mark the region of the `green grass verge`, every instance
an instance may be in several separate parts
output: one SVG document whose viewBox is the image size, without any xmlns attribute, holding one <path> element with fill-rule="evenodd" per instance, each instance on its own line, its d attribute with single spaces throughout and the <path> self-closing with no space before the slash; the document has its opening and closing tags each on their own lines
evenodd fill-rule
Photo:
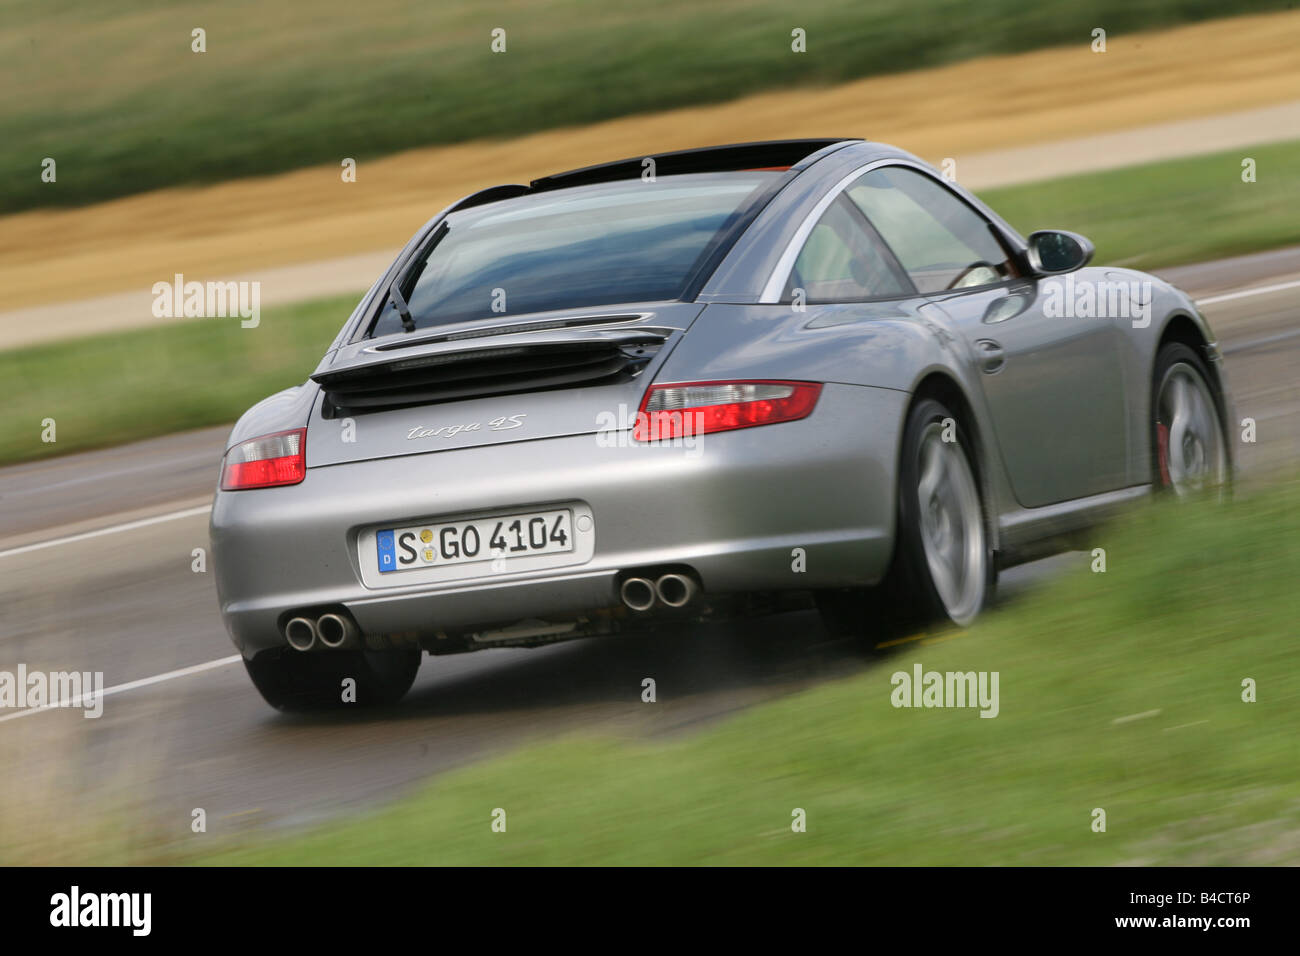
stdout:
<svg viewBox="0 0 1300 956">
<path fill-rule="evenodd" d="M 232 420 L 257 399 L 305 379 L 354 306 L 357 295 L 264 310 L 259 328 L 243 330 L 237 320 L 177 320 L 173 325 L 0 352 L 0 381 L 6 384 L 5 404 L 0 412 L 0 464 L 104 446 Z M 1022 231 L 1051 226 L 1080 231 L 1096 241 L 1099 261 L 1151 268 L 1300 243 L 1297 185 L 1300 181 L 1300 143 L 1285 143 L 1247 151 L 1258 163 L 1258 182 L 1241 183 L 1239 151 L 988 191 L 983 196 Z M 42 420 L 56 419 L 58 442 L 41 442 Z"/>
<path fill-rule="evenodd" d="M 1087 235 L 1097 246 L 1097 261 L 1146 270 L 1255 252 L 1300 243 L 1300 142 L 1291 141 L 1175 160 L 982 191 L 981 197 L 1025 234 L 1037 228 L 1065 228 Z M 1242 182 L 1242 160 L 1248 157 L 1256 160 L 1256 182 Z"/>
<path fill-rule="evenodd" d="M 820 84 L 1057 44 L 1086 44 L 1098 24 L 1114 35 L 1223 15 L 1222 0 L 1095 0 L 1087 4 L 949 0 L 806 0 L 795 9 L 785 0 L 738 0 L 713 5 L 684 0 L 614 6 L 582 0 L 511 2 L 383 0 L 268 4 L 253 0 L 161 4 L 154 0 L 65 0 L 55 3 L 0 0 L 0 212 L 53 204 L 79 204 L 180 183 L 220 181 L 353 157 L 364 159 L 422 145 L 503 136 L 703 102 L 720 102 L 760 90 Z M 1237 0 L 1233 14 L 1288 8 L 1290 0 Z M 44 156 L 58 161 L 58 183 L 45 185 L 38 178 Z M 808 53 L 791 53 L 791 30 L 806 29 Z M 490 52 L 490 33 L 506 29 L 507 53 Z M 191 52 L 191 30 L 206 29 L 206 53 Z"/>
<path fill-rule="evenodd" d="M 0 352 L 0 382 L 4 383 L 5 399 L 0 415 L 0 464 L 106 446 L 234 420 L 254 402 L 284 388 L 305 381 L 357 303 L 359 294 L 263 310 L 259 327 L 243 329 L 238 318 L 176 320 L 175 325 L 97 336 Z M 55 419 L 57 442 L 46 443 L 41 440 L 44 418 Z"/>
<path fill-rule="evenodd" d="M 1205 864 L 1295 863 L 1300 857 L 1300 672 L 1297 668 L 1295 581 L 1300 573 L 1300 486 L 1291 483 L 1226 507 L 1163 505 L 1101 535 L 1109 569 L 1092 574 L 1081 557 L 1079 569 L 983 621 L 962 637 L 932 645 L 908 644 L 861 674 L 762 706 L 684 741 L 649 744 L 582 735 L 528 748 L 445 776 L 389 809 L 259 845 L 233 846 L 193 859 L 202 864 Z M 928 671 L 998 671 L 1000 714 L 988 720 L 969 709 L 895 709 L 890 675 L 918 663 Z M 659 704 L 640 703 L 638 686 L 628 686 L 627 707 L 672 707 L 672 688 L 659 687 Z M 794 807 L 807 811 L 807 833 L 790 830 Z M 506 810 L 506 833 L 489 829 L 494 808 Z M 1244 678 L 1257 681 L 1257 703 L 1242 702 Z M 1106 832 L 1092 832 L 1093 808 L 1106 811 Z"/>
</svg>

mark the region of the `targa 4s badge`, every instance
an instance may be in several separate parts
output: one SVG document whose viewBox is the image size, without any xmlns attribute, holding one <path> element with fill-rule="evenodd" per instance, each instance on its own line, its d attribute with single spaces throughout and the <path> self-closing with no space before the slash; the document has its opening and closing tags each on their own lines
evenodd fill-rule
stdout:
<svg viewBox="0 0 1300 956">
<path fill-rule="evenodd" d="M 451 438 L 463 432 L 481 431 L 482 424 L 477 422 L 466 424 L 446 425 L 435 428 L 426 428 L 422 425 L 418 425 L 410 430 L 406 436 L 407 440 L 438 437 Z M 495 418 L 487 423 L 488 429 L 492 431 L 510 430 L 522 426 L 526 413 L 512 415 Z"/>
</svg>

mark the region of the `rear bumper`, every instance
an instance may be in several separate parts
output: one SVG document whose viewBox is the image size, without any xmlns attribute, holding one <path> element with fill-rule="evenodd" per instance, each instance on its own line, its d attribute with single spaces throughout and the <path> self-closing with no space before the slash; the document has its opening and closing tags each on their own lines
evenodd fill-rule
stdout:
<svg viewBox="0 0 1300 956">
<path fill-rule="evenodd" d="M 872 582 L 883 573 L 892 549 L 895 461 L 906 394 L 895 390 L 828 384 L 813 415 L 801 421 L 701 436 L 698 450 L 626 443 L 621 448 L 602 445 L 594 434 L 495 445 L 311 468 L 301 485 L 216 495 L 211 522 L 212 554 L 223 619 L 244 656 L 284 644 L 278 621 L 288 611 L 323 605 L 345 605 L 366 634 L 472 628 L 617 606 L 616 575 L 628 568 L 687 563 L 697 571 L 706 591 L 715 593 L 833 587 Z M 359 536 L 377 525 L 454 519 L 472 513 L 514 511 L 574 500 L 590 507 L 595 527 L 594 554 L 581 564 L 543 571 L 492 573 L 454 582 L 368 587 L 363 581 L 358 552 Z"/>
</svg>

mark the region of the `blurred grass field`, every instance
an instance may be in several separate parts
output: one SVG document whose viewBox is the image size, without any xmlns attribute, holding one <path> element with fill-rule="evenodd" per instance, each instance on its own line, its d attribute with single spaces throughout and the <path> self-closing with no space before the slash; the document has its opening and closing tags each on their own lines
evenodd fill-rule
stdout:
<svg viewBox="0 0 1300 956">
<path fill-rule="evenodd" d="M 243 330 L 235 319 L 178 320 L 177 324 L 0 352 L 0 378 L 6 396 L 0 414 L 0 464 L 62 454 L 232 421 L 257 399 L 305 380 L 355 305 L 359 294 L 265 310 L 259 328 Z M 1286 143 L 1249 150 L 1258 163 L 1258 182 L 1240 182 L 1240 151 L 989 191 L 983 196 L 1023 232 L 1046 227 L 1068 228 L 1089 236 L 1097 245 L 1099 261 L 1150 269 L 1300 243 L 1300 144 Z M 57 420 L 57 443 L 41 442 L 41 421 L 49 416 Z"/>
<path fill-rule="evenodd" d="M 980 197 L 1024 234 L 1040 228 L 1064 228 L 1083 233 L 1095 242 L 1097 262 L 1148 270 L 1239 255 L 1300 243 L 1300 140 L 1237 149 L 1226 152 L 1062 178 L 1046 182 L 980 191 Z M 1242 182 L 1242 159 L 1256 160 L 1256 182 Z"/>
<path fill-rule="evenodd" d="M 1240 0 L 1227 12 L 1218 0 L 1095 0 L 1087 4 L 946 0 L 807 0 L 794 9 L 782 0 L 732 0 L 704 5 L 683 0 L 617 5 L 575 0 L 416 3 L 410 0 L 265 4 L 250 0 L 182 3 L 0 0 L 0 211 L 84 203 L 177 184 L 212 182 L 352 158 L 367 159 L 422 145 L 508 136 L 690 104 L 720 102 L 760 91 L 827 84 L 869 75 L 914 70 L 974 57 L 1068 43 L 1086 49 L 1097 26 L 1113 37 L 1143 29 L 1293 6 L 1288 0 Z M 57 187 L 41 183 L 38 172 L 44 156 L 58 161 Z M 506 29 L 506 54 L 490 52 L 491 30 Z M 806 30 L 807 54 L 791 53 L 791 30 Z M 206 53 L 191 52 L 191 30 L 206 30 Z"/>
<path fill-rule="evenodd" d="M 1300 486 L 1293 482 L 1227 505 L 1162 503 L 1098 534 L 1108 570 L 1092 574 L 1086 554 L 1075 569 L 958 636 L 905 643 L 860 675 L 764 705 L 687 739 L 649 745 L 590 734 L 531 747 L 442 777 L 389 808 L 270 842 L 180 851 L 199 864 L 344 864 L 453 865 L 513 864 L 1261 865 L 1300 864 L 1300 672 L 1294 665 L 1300 555 Z M 998 671 L 1000 714 L 985 720 L 973 709 L 904 709 L 891 706 L 891 674 L 920 663 L 926 671 Z M 659 686 L 657 704 L 640 703 L 640 686 L 630 685 L 627 707 L 671 706 L 672 687 Z M 807 833 L 790 830 L 795 807 L 807 812 Z M 506 833 L 491 832 L 492 813 L 506 811 Z M 1106 832 L 1092 831 L 1094 808 L 1106 811 Z M 1257 702 L 1243 702 L 1243 680 L 1255 681 Z"/>
<path fill-rule="evenodd" d="M 0 352 L 0 378 L 6 398 L 0 413 L 0 464 L 118 444 L 152 436 L 233 421 L 251 404 L 263 397 L 306 380 L 359 300 L 359 294 L 266 310 L 257 328 L 242 329 L 239 319 L 196 320 L 148 330 L 117 333 Z M 57 422 L 57 442 L 41 442 L 41 421 L 48 416 Z"/>
</svg>

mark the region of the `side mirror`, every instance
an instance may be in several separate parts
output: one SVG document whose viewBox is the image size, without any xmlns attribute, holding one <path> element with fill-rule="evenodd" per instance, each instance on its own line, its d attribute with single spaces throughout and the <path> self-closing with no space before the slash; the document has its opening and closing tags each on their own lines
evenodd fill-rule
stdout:
<svg viewBox="0 0 1300 956">
<path fill-rule="evenodd" d="M 1028 235 L 1027 259 L 1033 272 L 1040 275 L 1056 275 L 1072 272 L 1085 266 L 1094 255 L 1095 249 L 1089 240 L 1078 234 L 1061 230 L 1039 230 Z"/>
</svg>

